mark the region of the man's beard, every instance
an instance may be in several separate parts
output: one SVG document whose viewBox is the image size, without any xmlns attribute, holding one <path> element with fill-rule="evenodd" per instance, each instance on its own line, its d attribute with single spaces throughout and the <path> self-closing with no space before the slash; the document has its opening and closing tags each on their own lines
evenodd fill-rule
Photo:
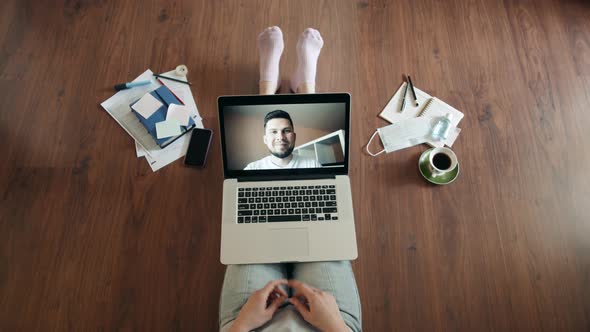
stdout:
<svg viewBox="0 0 590 332">
<path fill-rule="evenodd" d="M 288 157 L 293 152 L 294 148 L 294 146 L 290 146 L 286 151 L 282 152 L 276 152 L 269 150 L 272 155 L 278 158 L 282 159 Z"/>
</svg>

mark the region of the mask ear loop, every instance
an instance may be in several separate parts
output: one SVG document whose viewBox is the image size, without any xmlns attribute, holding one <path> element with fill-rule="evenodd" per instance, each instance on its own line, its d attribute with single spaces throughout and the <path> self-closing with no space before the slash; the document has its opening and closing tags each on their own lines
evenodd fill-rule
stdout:
<svg viewBox="0 0 590 332">
<path fill-rule="evenodd" d="M 386 150 L 384 149 L 380 151 L 375 154 L 369 151 L 369 146 L 377 133 L 378 133 L 377 129 L 371 137 L 369 141 L 366 146 L 366 150 L 370 155 L 374 157 L 384 152 Z"/>
</svg>

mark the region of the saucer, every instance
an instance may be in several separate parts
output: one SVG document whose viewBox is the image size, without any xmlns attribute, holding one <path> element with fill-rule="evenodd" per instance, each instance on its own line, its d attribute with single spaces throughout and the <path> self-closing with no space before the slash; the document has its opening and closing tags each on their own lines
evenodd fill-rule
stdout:
<svg viewBox="0 0 590 332">
<path fill-rule="evenodd" d="M 459 164 L 452 170 L 442 175 L 437 176 L 433 176 L 429 168 L 428 167 L 430 151 L 434 149 L 425 150 L 421 155 L 419 159 L 419 168 L 420 172 L 425 179 L 430 182 L 439 185 L 443 185 L 448 184 L 454 181 L 458 177 L 459 173 Z"/>
</svg>

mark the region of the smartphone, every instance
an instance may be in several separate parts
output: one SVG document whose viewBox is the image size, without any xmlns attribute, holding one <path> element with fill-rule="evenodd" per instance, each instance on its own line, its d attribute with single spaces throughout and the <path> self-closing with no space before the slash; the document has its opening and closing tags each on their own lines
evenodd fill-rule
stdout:
<svg viewBox="0 0 590 332">
<path fill-rule="evenodd" d="M 185 165 L 193 167 L 204 167 L 206 161 L 210 146 L 212 137 L 212 131 L 208 129 L 194 128 L 192 134 L 184 161 Z"/>
</svg>

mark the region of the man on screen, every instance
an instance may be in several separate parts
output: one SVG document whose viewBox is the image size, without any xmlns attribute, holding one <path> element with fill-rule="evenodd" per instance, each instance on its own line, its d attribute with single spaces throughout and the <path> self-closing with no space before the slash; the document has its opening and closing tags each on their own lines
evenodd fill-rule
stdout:
<svg viewBox="0 0 590 332">
<path fill-rule="evenodd" d="M 263 142 L 267 147 L 271 155 L 250 163 L 246 166 L 245 170 L 281 169 L 298 168 L 318 168 L 323 167 L 315 159 L 302 156 L 292 153 L 295 147 L 296 135 L 291 117 L 287 112 L 280 110 L 275 110 L 265 115 L 264 122 L 264 129 Z"/>
</svg>

